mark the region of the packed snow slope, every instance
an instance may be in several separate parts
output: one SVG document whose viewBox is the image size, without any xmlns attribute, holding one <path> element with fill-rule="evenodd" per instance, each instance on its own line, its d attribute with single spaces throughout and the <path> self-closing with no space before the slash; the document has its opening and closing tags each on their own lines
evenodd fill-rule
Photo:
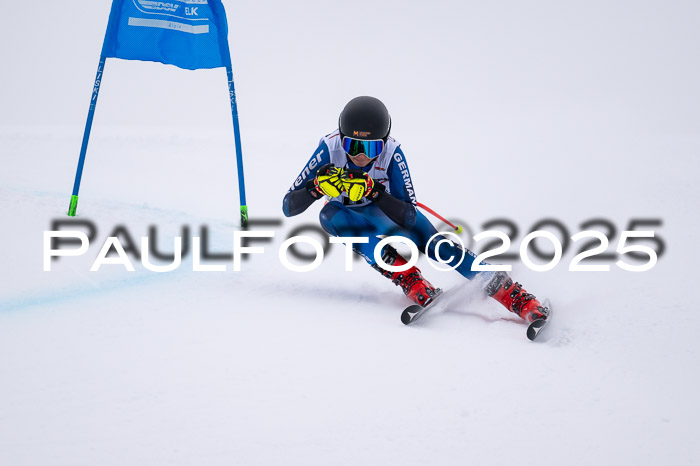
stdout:
<svg viewBox="0 0 700 466">
<path fill-rule="evenodd" d="M 226 272 L 194 272 L 191 252 L 173 272 L 153 273 L 132 257 L 134 272 L 113 264 L 89 271 L 107 237 L 120 225 L 134 240 L 134 248 L 153 225 L 159 251 L 173 251 L 174 236 L 199 237 L 206 226 L 210 252 L 231 253 L 239 225 L 235 154 L 224 70 L 190 72 L 159 64 L 108 60 L 81 187 L 77 220 L 94 223 L 96 234 L 86 255 L 53 260 L 50 273 L 43 271 L 43 234 L 66 215 L 88 105 L 110 1 L 15 3 L 0 36 L 3 71 L 0 92 L 0 207 L 4 213 L 0 259 L 0 465 L 152 465 L 389 464 L 698 465 L 700 318 L 695 299 L 698 232 L 700 67 L 696 61 L 700 13 L 697 2 L 615 1 L 503 3 L 443 1 L 264 2 L 226 1 L 240 114 L 250 219 L 280 220 L 278 226 L 254 226 L 275 236 L 235 272 L 229 259 L 206 262 L 226 266 Z M 539 273 L 514 260 L 513 276 L 532 292 L 553 301 L 556 315 L 541 342 L 528 342 L 524 324 L 457 274 L 435 271 L 423 257 L 418 264 L 430 281 L 448 290 L 445 303 L 408 328 L 398 320 L 406 301 L 400 290 L 360 261 L 346 273 L 343 248 L 336 244 L 316 271 L 296 274 L 281 266 L 277 251 L 296 226 L 317 224 L 320 201 L 298 218 L 282 219 L 281 199 L 324 134 L 333 130 L 342 106 L 355 95 L 374 95 L 386 102 L 393 119 L 392 134 L 403 144 L 419 201 L 468 226 L 467 243 L 494 218 L 514 222 L 512 253 L 537 221 L 552 218 L 566 227 L 568 237 L 590 227 L 610 235 L 609 254 L 632 219 L 660 221 L 651 228 L 666 247 L 649 272 L 626 272 L 614 264 L 622 256 L 592 263 L 610 265 L 609 272 L 571 272 L 567 269 L 582 243 L 571 243 L 556 268 Z M 584 223 L 604 218 L 610 225 Z"/>
</svg>

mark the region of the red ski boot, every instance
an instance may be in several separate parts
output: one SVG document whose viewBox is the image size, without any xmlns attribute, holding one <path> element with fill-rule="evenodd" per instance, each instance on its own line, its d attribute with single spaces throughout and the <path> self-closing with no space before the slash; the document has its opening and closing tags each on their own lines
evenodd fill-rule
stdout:
<svg viewBox="0 0 700 466">
<path fill-rule="evenodd" d="M 422 275 L 419 269 L 415 266 L 401 272 L 390 272 L 381 268 L 378 264 L 374 264 L 372 267 L 391 280 L 395 285 L 400 286 L 407 297 L 417 304 L 423 307 L 427 306 L 440 291 L 430 284 Z M 385 263 L 391 266 L 401 266 L 406 264 L 407 262 L 392 246 L 387 246 L 382 257 Z"/>
<path fill-rule="evenodd" d="M 521 284 L 515 282 L 504 272 L 496 272 L 491 280 L 485 287 L 485 292 L 490 296 L 499 302 L 509 310 L 517 314 L 529 323 L 539 319 L 547 319 L 549 315 L 549 309 L 541 304 L 534 295 L 528 293 L 523 289 Z"/>
</svg>

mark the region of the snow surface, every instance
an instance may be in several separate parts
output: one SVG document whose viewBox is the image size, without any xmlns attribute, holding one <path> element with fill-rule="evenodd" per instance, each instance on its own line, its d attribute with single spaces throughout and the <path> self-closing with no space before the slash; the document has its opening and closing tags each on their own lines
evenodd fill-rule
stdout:
<svg viewBox="0 0 700 466">
<path fill-rule="evenodd" d="M 622 231 L 633 218 L 659 218 L 666 251 L 652 271 L 631 274 L 612 265 L 611 272 L 569 273 L 573 246 L 554 270 L 540 274 L 516 263 L 513 275 L 530 291 L 553 300 L 557 313 L 543 342 L 528 342 L 524 324 L 455 274 L 436 272 L 422 258 L 419 265 L 430 280 L 449 290 L 450 301 L 410 328 L 399 323 L 400 310 L 408 303 L 399 290 L 361 262 L 345 273 L 343 250 L 336 246 L 316 271 L 300 274 L 284 270 L 276 256 L 279 246 L 294 226 L 316 223 L 320 204 L 272 229 L 276 238 L 237 271 L 194 272 L 190 254 L 175 272 L 154 274 L 137 262 L 133 273 L 113 264 L 88 272 L 108 233 L 123 224 L 136 239 L 157 225 L 159 250 L 172 250 L 172 238 L 188 225 L 191 236 L 207 224 L 214 252 L 231 252 L 238 210 L 235 156 L 223 70 L 189 72 L 154 63 L 108 60 L 80 192 L 79 219 L 95 222 L 99 233 L 86 256 L 53 261 L 51 273 L 42 271 L 42 237 L 53 219 L 65 220 L 88 103 L 110 1 L 14 3 L 0 34 L 3 71 L 0 92 L 0 206 L 3 211 L 0 300 L 0 465 L 148 465 L 391 464 L 698 465 L 700 317 L 695 306 L 700 156 L 700 67 L 696 61 L 700 13 L 697 2 L 626 1 L 548 2 L 366 1 L 226 2 L 240 113 L 250 218 L 280 218 L 282 197 L 322 135 L 332 130 L 344 102 L 359 94 L 380 96 L 391 110 L 394 136 L 403 143 L 420 201 L 478 231 L 493 218 L 511 218 L 521 229 L 512 251 L 529 227 L 542 218 L 559 218 L 573 235 L 587 219 L 606 218 Z"/>
</svg>

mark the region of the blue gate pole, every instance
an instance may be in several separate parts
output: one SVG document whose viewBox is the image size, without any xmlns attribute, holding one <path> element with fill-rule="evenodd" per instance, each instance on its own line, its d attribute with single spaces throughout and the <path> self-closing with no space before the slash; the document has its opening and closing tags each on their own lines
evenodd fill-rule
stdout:
<svg viewBox="0 0 700 466">
<path fill-rule="evenodd" d="M 238 174 L 239 190 L 240 204 L 241 228 L 246 228 L 248 224 L 248 213 L 245 194 L 245 187 L 243 165 L 242 153 L 237 105 L 233 78 L 232 67 L 228 63 L 226 67 L 227 71 L 228 83 L 233 123 L 234 132 Z"/>
<path fill-rule="evenodd" d="M 75 216 L 78 202 L 78 196 L 87 149 L 95 110 L 99 93 L 106 58 L 101 55 L 97 71 L 84 133 L 81 148 L 76 175 L 68 213 L 69 216 Z"/>
</svg>

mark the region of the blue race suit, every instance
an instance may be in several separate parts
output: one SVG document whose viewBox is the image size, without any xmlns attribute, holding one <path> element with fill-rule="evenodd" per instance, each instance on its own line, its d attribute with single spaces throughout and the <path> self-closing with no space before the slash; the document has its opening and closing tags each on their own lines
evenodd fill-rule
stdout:
<svg viewBox="0 0 700 466">
<path fill-rule="evenodd" d="M 343 191 L 340 196 L 330 199 L 320 212 L 320 222 L 325 231 L 334 236 L 343 237 L 360 236 L 369 237 L 369 243 L 353 243 L 353 249 L 371 265 L 375 264 L 374 249 L 380 240 L 377 236 L 403 236 L 413 241 L 421 252 L 426 252 L 431 259 L 436 260 L 435 248 L 442 235 L 435 236 L 438 232 L 426 217 L 416 209 L 416 197 L 406 159 L 397 141 L 389 137 L 381 155 L 366 167 L 358 167 L 352 164 L 342 148 L 340 134 L 338 130 L 324 137 L 283 200 L 283 209 L 285 216 L 290 217 L 303 212 L 315 200 L 308 192 L 319 168 L 329 163 L 345 169 L 359 169 L 384 186 L 386 191 L 376 203 L 366 198 L 353 203 Z M 464 258 L 456 270 L 470 280 L 478 274 L 470 269 L 475 258 L 472 252 L 444 242 L 439 248 L 440 256 L 450 265 L 454 265 Z"/>
</svg>

